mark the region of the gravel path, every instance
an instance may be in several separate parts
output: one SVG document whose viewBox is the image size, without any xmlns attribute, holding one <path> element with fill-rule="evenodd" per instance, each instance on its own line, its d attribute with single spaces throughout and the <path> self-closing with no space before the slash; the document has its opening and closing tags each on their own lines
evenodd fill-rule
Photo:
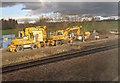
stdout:
<svg viewBox="0 0 120 83">
<path fill-rule="evenodd" d="M 110 50 L 97 53 L 86 56 L 74 58 L 67 60 L 61 61 L 54 63 L 50 63 L 48 64 L 35 67 L 23 70 L 19 70 L 19 71 L 6 74 L 3 74 L 3 81 L 14 81 L 12 80 L 21 81 L 69 81 L 67 80 L 72 81 L 110 81 L 117 77 L 118 75 L 118 49 L 116 48 L 117 49 L 112 49 Z"/>
</svg>

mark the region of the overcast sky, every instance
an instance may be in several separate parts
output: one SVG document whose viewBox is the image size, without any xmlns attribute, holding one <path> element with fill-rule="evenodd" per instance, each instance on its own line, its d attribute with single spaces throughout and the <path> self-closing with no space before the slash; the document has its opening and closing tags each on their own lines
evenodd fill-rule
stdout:
<svg viewBox="0 0 120 83">
<path fill-rule="evenodd" d="M 19 2 L 2 2 L 2 7 L 1 5 L 0 10 L 2 10 L 2 17 L 11 17 L 24 16 L 28 15 L 31 16 L 35 15 L 33 16 L 38 16 L 43 13 L 56 12 L 58 12 L 66 14 L 89 14 L 100 15 L 105 16 L 118 15 L 118 3 L 116 2 L 21 2 L 23 3 Z"/>
</svg>

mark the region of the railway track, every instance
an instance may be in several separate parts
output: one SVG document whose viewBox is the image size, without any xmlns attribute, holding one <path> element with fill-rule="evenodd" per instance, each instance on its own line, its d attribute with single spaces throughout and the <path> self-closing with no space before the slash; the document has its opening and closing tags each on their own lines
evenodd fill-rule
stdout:
<svg viewBox="0 0 120 83">
<path fill-rule="evenodd" d="M 101 44 L 97 46 L 93 46 L 91 49 L 91 47 L 85 48 L 81 50 L 77 50 L 70 52 L 62 53 L 47 57 L 39 59 L 28 61 L 15 64 L 13 64 L 5 66 L 2 67 L 2 71 L 3 75 L 5 73 L 13 72 L 21 69 L 24 69 L 32 67 L 39 65 L 41 65 L 45 64 L 59 61 L 68 59 L 77 57 L 81 56 L 85 56 L 91 54 L 97 53 L 98 52 L 105 51 L 111 49 L 118 48 L 119 46 L 118 47 L 119 44 L 118 43 L 114 43 L 114 41 L 110 41 L 108 42 L 104 43 L 106 44 Z"/>
</svg>

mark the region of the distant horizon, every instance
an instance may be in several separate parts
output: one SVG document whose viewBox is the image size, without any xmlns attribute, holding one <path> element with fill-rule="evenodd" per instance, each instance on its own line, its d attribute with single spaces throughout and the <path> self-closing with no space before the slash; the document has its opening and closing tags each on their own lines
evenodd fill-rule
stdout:
<svg viewBox="0 0 120 83">
<path fill-rule="evenodd" d="M 38 19 L 42 16 L 24 16 L 22 17 L 0 17 L 0 21 L 2 19 L 8 20 L 11 19 L 15 19 L 16 20 L 28 18 L 29 19 L 34 19 L 32 18 L 37 19 Z M 103 17 L 108 17 L 115 16 L 119 16 L 117 15 L 112 15 L 110 16 L 101 16 Z M 99 16 L 101 15 L 93 15 L 95 16 Z M 85 14 L 84 14 L 82 15 L 87 15 Z M 80 17 L 82 17 L 81 15 Z M 48 18 L 50 18 L 49 16 Z M 69 15 L 69 14 L 68 13 L 68 15 Z"/>
</svg>

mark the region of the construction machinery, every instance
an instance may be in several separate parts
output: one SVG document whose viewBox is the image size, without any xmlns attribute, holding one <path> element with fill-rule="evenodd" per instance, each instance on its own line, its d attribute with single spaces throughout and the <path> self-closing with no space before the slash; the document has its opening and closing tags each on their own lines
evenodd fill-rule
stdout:
<svg viewBox="0 0 120 83">
<path fill-rule="evenodd" d="M 60 44 L 72 43 L 74 39 L 76 39 L 80 34 L 82 26 L 78 27 L 79 26 L 74 26 L 71 28 L 72 27 L 67 28 L 64 30 L 57 30 L 54 34 L 53 32 L 51 36 L 50 34 L 50 40 L 49 41 L 50 43 L 48 44 L 56 45 L 60 45 L 58 44 L 62 45 Z M 74 31 L 75 31 L 75 32 L 74 33 Z"/>
<path fill-rule="evenodd" d="M 16 38 L 12 39 L 12 43 L 8 46 L 8 51 L 15 52 L 16 51 L 17 52 L 22 51 L 26 48 L 32 48 L 30 49 L 40 48 L 41 46 L 45 46 L 46 44 L 46 26 L 37 26 L 35 27 L 29 27 L 24 29 L 24 31 L 19 31 L 19 38 Z"/>
<path fill-rule="evenodd" d="M 64 44 L 71 43 L 75 40 L 81 37 L 82 37 L 82 39 L 84 39 L 83 36 L 81 36 L 81 32 L 82 34 L 81 30 L 82 26 L 78 27 L 78 26 L 69 27 L 64 30 L 58 30 L 51 34 L 50 33 L 50 37 L 47 38 L 46 27 L 47 26 L 37 26 L 33 27 L 30 27 L 26 28 L 22 31 L 19 31 L 18 34 L 19 38 L 16 38 L 12 39 L 12 41 L 10 45 L 8 47 L 8 51 L 13 52 L 17 51 L 16 52 L 22 51 L 27 48 L 35 49 L 38 48 L 48 45 L 49 46 L 53 45 L 52 46 Z M 87 39 L 88 39 L 90 35 L 90 32 L 85 32 L 84 36 L 86 40 Z"/>
</svg>

